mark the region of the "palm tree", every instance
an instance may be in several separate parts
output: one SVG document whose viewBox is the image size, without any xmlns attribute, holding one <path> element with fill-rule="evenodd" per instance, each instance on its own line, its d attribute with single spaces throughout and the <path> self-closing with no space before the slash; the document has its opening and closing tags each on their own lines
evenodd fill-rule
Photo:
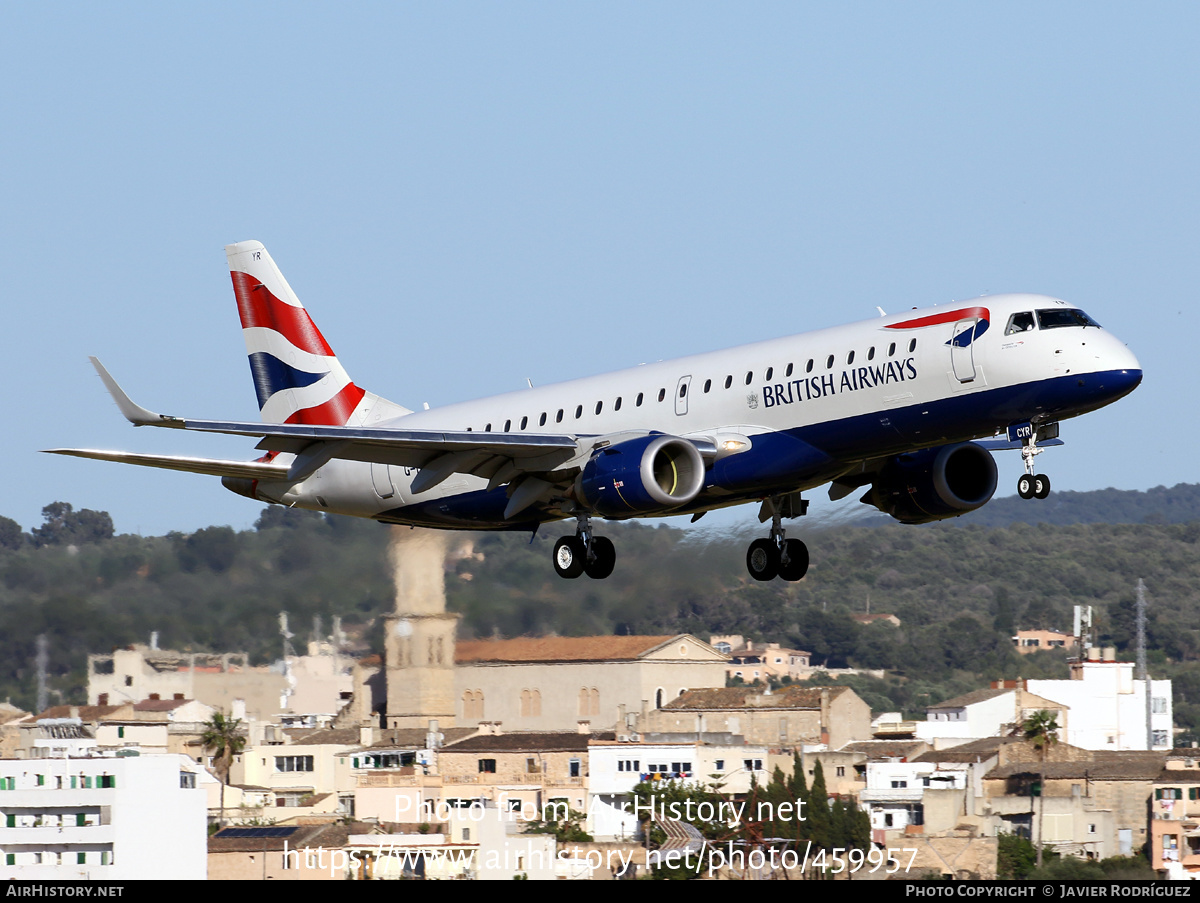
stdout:
<svg viewBox="0 0 1200 903">
<path fill-rule="evenodd" d="M 1046 710 L 1039 710 L 1025 719 L 1021 726 L 1026 741 L 1030 742 L 1039 755 L 1040 766 L 1038 775 L 1039 795 L 1037 859 L 1037 868 L 1041 869 L 1043 862 L 1043 820 L 1045 801 L 1045 760 L 1049 748 L 1058 742 L 1059 727 L 1056 719 L 1056 715 Z"/>
<path fill-rule="evenodd" d="M 217 775 L 221 783 L 220 806 L 220 824 L 224 826 L 225 816 L 224 795 L 234 757 L 245 749 L 246 737 L 242 731 L 240 719 L 228 717 L 223 712 L 215 712 L 212 718 L 204 724 L 205 730 L 201 737 L 201 742 L 205 750 L 213 750 Z"/>
</svg>

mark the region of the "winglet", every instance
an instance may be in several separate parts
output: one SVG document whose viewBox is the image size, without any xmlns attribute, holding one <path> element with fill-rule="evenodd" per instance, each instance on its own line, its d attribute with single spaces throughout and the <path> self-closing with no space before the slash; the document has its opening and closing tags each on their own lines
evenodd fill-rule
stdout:
<svg viewBox="0 0 1200 903">
<path fill-rule="evenodd" d="M 92 356 L 89 359 L 124 417 L 136 426 L 149 425 L 183 428 L 184 424 L 182 419 L 150 411 L 134 403 L 108 372 L 96 357 Z"/>
</svg>

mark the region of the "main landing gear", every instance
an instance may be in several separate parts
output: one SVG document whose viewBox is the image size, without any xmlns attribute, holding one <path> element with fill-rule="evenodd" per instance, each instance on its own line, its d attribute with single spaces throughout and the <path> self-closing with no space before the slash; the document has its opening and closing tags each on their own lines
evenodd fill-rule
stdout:
<svg viewBox="0 0 1200 903">
<path fill-rule="evenodd" d="M 1046 449 L 1037 447 L 1038 433 L 1036 429 L 1024 441 L 1021 452 L 1026 472 L 1018 479 L 1017 490 L 1019 497 L 1026 500 L 1031 498 L 1046 499 L 1050 493 L 1050 481 L 1048 476 L 1035 473 L 1034 457 Z M 1057 423 L 1053 432 L 1057 434 Z"/>
<path fill-rule="evenodd" d="M 772 521 L 769 538 L 760 538 L 750 544 L 746 557 L 747 569 L 754 579 L 764 581 L 773 579 L 778 576 L 787 581 L 798 581 L 804 577 L 809 565 L 809 555 L 806 545 L 798 539 L 786 539 L 781 520 L 785 516 L 791 518 L 806 514 L 808 503 L 800 498 L 799 492 L 784 496 L 775 496 L 764 500 L 759 519 L 764 522 L 769 515 Z"/>
<path fill-rule="evenodd" d="M 553 552 L 553 562 L 555 570 L 561 578 L 574 579 L 585 573 L 593 579 L 605 579 L 614 571 L 616 556 L 614 544 L 606 537 L 596 536 L 591 532 L 590 517 L 582 513 L 578 518 L 576 536 L 562 536 L 555 544 Z"/>
</svg>

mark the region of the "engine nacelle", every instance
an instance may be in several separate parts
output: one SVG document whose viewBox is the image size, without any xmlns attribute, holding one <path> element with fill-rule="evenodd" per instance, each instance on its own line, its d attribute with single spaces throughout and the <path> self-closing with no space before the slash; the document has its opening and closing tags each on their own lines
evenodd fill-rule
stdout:
<svg viewBox="0 0 1200 903">
<path fill-rule="evenodd" d="M 861 499 L 905 524 L 921 524 L 961 515 L 977 509 L 989 501 L 997 488 L 997 467 L 990 453 L 981 446 L 968 442 L 927 449 L 893 457 L 882 467 L 869 492 Z"/>
<path fill-rule="evenodd" d="M 575 486 L 577 499 L 589 508 L 607 518 L 653 513 L 672 509 L 692 501 L 704 487 L 705 469 L 702 457 L 694 444 L 684 439 L 668 435 L 652 435 L 619 443 L 601 450 L 592 456 L 578 477 Z"/>
</svg>

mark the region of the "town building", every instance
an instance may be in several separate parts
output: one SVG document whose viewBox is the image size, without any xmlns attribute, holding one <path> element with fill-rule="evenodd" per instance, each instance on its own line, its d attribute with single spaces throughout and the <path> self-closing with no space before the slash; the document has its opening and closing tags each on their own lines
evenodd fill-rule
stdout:
<svg viewBox="0 0 1200 903">
<path fill-rule="evenodd" d="M 1155 752 L 1087 750 L 1060 742 L 1048 748 L 1044 763 L 1029 743 L 1013 742 L 1001 747 L 1000 764 L 988 771 L 983 780 L 984 812 L 1000 820 L 995 826 L 996 833 L 1017 833 L 1037 843 L 1040 837 L 1048 847 L 1064 855 L 1093 859 L 1132 855 L 1144 846 L 1148 837 L 1148 802 L 1163 769 L 1164 755 Z"/>
<path fill-rule="evenodd" d="M 206 878 L 206 794 L 200 767 L 185 755 L 148 755 L 116 757 L 13 759 L 0 761 L 0 878 L 27 880 L 89 880 L 174 879 L 197 880 Z"/>
<path fill-rule="evenodd" d="M 504 731 L 575 731 L 614 730 L 625 713 L 636 713 L 644 707 L 661 707 L 690 688 L 723 686 L 727 658 L 691 634 L 668 636 L 614 636 L 526 638 L 503 640 L 459 640 L 453 653 L 457 725 L 500 724 Z M 406 678 L 389 669 L 389 682 Z"/>
<path fill-rule="evenodd" d="M 598 840 L 613 841 L 634 838 L 639 832 L 633 790 L 638 784 L 665 785 L 670 782 L 704 785 L 730 797 L 747 793 L 754 782 L 762 786 L 769 781 L 769 750 L 764 746 L 748 744 L 744 737 L 727 734 L 705 734 L 690 736 L 677 733 L 613 739 L 593 738 L 589 744 L 587 794 L 588 831 Z"/>
<path fill-rule="evenodd" d="M 1172 751 L 1165 759 L 1165 766 L 1152 784 L 1150 856 L 1151 866 L 1168 880 L 1200 880 L 1200 749 L 1182 749 Z"/>
<path fill-rule="evenodd" d="M 915 736 L 941 747 L 963 742 L 967 740 L 1009 735 L 1035 712 L 1045 710 L 1054 715 L 1061 731 L 1065 731 L 1069 723 L 1070 711 L 1068 706 L 1036 695 L 1028 690 L 1021 681 L 993 681 L 991 688 L 974 691 L 929 707 L 926 711 L 926 721 L 914 723 Z"/>
<path fill-rule="evenodd" d="M 744 687 L 689 689 L 654 710 L 646 710 L 637 719 L 637 731 L 644 733 L 724 733 L 741 735 L 751 744 L 790 749 L 805 744 L 820 744 L 834 750 L 854 740 L 868 739 L 872 736 L 870 707 L 848 687 L 813 687 L 790 685 L 775 690 Z"/>
<path fill-rule="evenodd" d="M 1060 738 L 1068 744 L 1085 749 L 1114 751 L 1133 750 L 1169 750 L 1173 744 L 1172 682 L 1168 680 L 1151 680 L 1148 695 L 1145 681 L 1134 678 L 1134 663 L 1115 661 L 1115 650 L 1107 649 L 1103 651 L 1104 660 L 1095 660 L 1102 650 L 1088 649 L 1093 658 L 1071 664 L 1070 680 L 1027 680 L 1024 687 L 1031 693 L 1067 707 L 1069 711 L 1069 723 Z"/>
<path fill-rule="evenodd" d="M 1022 654 L 1027 654 L 1046 649 L 1060 649 L 1070 652 L 1076 649 L 1078 645 L 1078 639 L 1074 635 L 1057 631 L 1038 629 L 1018 630 L 1012 641 L 1018 652 Z"/>
</svg>

